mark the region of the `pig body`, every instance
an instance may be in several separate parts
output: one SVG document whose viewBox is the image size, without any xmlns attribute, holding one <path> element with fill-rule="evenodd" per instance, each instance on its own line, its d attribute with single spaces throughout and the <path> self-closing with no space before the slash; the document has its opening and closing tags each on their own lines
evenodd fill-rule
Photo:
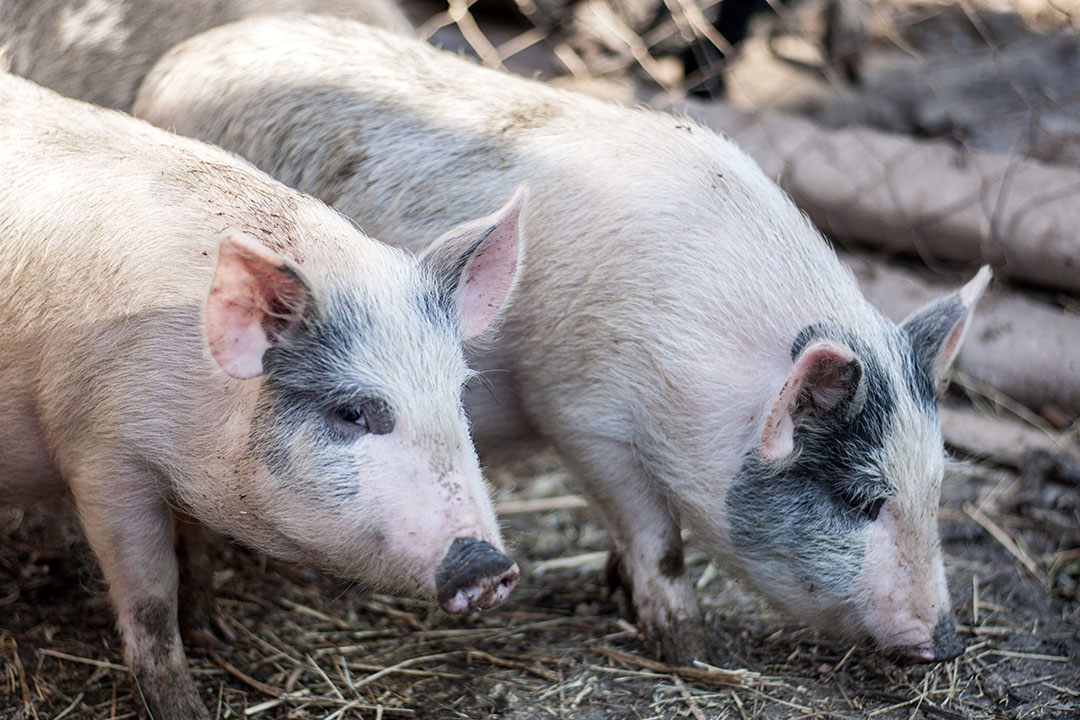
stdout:
<svg viewBox="0 0 1080 720">
<path fill-rule="evenodd" d="M 0 172 L 6 181 L 0 209 L 0 503 L 23 503 L 71 493 L 116 605 L 129 663 L 156 718 L 207 718 L 187 669 L 177 621 L 209 622 L 209 578 L 191 576 L 206 564 L 197 542 L 206 527 L 289 560 L 336 573 L 371 588 L 435 600 L 452 613 L 501 603 L 516 579 L 517 567 L 505 556 L 462 411 L 461 387 L 469 375 L 460 342 L 481 332 L 509 290 L 517 260 L 515 204 L 502 215 L 458 228 L 419 259 L 375 242 L 321 202 L 286 188 L 227 152 L 153 128 L 128 116 L 72 101 L 12 75 L 0 74 Z"/>
<path fill-rule="evenodd" d="M 5 0 L 0 5 L 0 47 L 5 50 L 11 71 L 67 95 L 106 107 L 129 110 L 141 79 L 154 63 L 171 46 L 206 29 L 257 14 L 290 11 L 320 13 L 357 20 L 401 32 L 411 32 L 411 25 L 393 0 L 187 0 L 178 3 L 171 0 Z"/>
<path fill-rule="evenodd" d="M 241 22 L 193 38 L 164 56 L 141 88 L 134 112 L 153 122 L 233 149 L 285 182 L 322 197 L 383 239 L 420 250 L 431 233 L 454 223 L 483 198 L 527 180 L 531 196 L 523 236 L 529 258 L 496 344 L 476 354 L 477 365 L 491 372 L 466 398 L 476 435 L 484 440 L 535 429 L 554 442 L 576 472 L 613 533 L 641 629 L 665 656 L 683 662 L 706 653 L 700 615 L 683 563 L 682 527 L 691 530 L 694 541 L 795 617 L 917 660 L 956 654 L 936 522 L 944 459 L 934 387 L 951 360 L 988 274 L 897 327 L 871 307 L 826 242 L 776 185 L 734 144 L 688 120 L 609 104 L 486 69 L 413 41 L 354 24 L 286 16 Z"/>
</svg>

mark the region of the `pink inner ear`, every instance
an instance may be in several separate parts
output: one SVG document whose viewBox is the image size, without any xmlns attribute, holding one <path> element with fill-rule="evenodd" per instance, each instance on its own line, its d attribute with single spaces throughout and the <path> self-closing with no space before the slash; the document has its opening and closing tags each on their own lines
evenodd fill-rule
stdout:
<svg viewBox="0 0 1080 720">
<path fill-rule="evenodd" d="M 468 341 L 481 334 L 487 329 L 510 292 L 516 276 L 519 252 L 519 217 L 524 197 L 523 191 L 519 189 L 508 204 L 500 210 L 493 222 L 495 226 L 474 253 L 467 265 L 460 284 L 460 321 L 463 338 Z"/>
<path fill-rule="evenodd" d="M 824 409 L 834 407 L 844 396 L 846 389 L 836 383 L 836 372 L 854 360 L 854 354 L 846 348 L 827 342 L 818 342 L 805 349 L 799 357 L 789 374 L 766 420 L 761 439 L 762 456 L 768 461 L 776 461 L 790 455 L 794 448 L 794 417 L 800 397 L 808 393 L 816 405 Z"/>
<path fill-rule="evenodd" d="M 943 343 L 934 362 L 933 377 L 940 381 L 954 360 L 959 351 L 970 317 L 970 308 L 954 326 Z"/>
<path fill-rule="evenodd" d="M 238 379 L 252 378 L 262 374 L 262 356 L 273 344 L 267 333 L 268 320 L 281 314 L 284 299 L 302 297 L 302 292 L 294 279 L 282 271 L 285 259 L 243 233 L 230 232 L 220 241 L 218 262 L 205 309 L 205 332 L 211 354 L 226 373 Z M 293 303 L 289 303 L 288 311 L 299 312 Z"/>
<path fill-rule="evenodd" d="M 967 283 L 960 291 L 961 302 L 964 306 L 964 314 L 952 329 L 940 349 L 934 363 L 933 374 L 935 380 L 940 381 L 959 353 L 964 337 L 973 315 L 974 307 L 986 290 L 993 274 L 988 266 L 983 266 L 972 280 Z"/>
</svg>

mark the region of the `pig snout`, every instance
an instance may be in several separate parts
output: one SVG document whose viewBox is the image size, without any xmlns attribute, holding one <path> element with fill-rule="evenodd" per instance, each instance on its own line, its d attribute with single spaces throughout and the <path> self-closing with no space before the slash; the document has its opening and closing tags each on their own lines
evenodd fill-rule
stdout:
<svg viewBox="0 0 1080 720">
<path fill-rule="evenodd" d="M 485 541 L 474 538 L 456 538 L 436 571 L 437 600 L 444 611 L 453 614 L 461 614 L 476 609 L 485 609 L 495 607 L 503 602 L 517 583 L 520 574 L 517 563 Z"/>
<path fill-rule="evenodd" d="M 933 631 L 931 642 L 927 645 L 900 648 L 895 651 L 899 662 L 905 664 L 931 663 L 951 660 L 962 654 L 965 648 L 963 642 L 959 639 L 953 619 L 947 615 L 939 619 Z"/>
</svg>

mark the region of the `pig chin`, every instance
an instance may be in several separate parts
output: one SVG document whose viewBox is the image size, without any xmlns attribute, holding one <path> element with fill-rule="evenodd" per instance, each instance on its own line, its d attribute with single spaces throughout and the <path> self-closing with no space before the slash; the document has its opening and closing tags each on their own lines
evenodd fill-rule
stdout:
<svg viewBox="0 0 1080 720">
<path fill-rule="evenodd" d="M 936 659 L 940 643 L 936 633 L 948 622 L 949 605 L 942 562 L 935 543 L 933 552 L 916 553 L 899 545 L 896 513 L 886 504 L 879 521 L 870 527 L 864 564 L 855 584 L 856 596 L 862 599 L 859 615 L 866 634 L 881 651 L 907 660 L 924 661 Z"/>
</svg>

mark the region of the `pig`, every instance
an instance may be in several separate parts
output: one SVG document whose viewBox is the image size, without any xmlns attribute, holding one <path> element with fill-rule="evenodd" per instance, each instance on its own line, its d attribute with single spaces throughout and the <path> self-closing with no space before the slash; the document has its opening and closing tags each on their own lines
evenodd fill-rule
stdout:
<svg viewBox="0 0 1080 720">
<path fill-rule="evenodd" d="M 470 375 L 461 343 L 483 338 L 515 281 L 520 255 L 517 226 L 524 199 L 520 193 L 498 212 L 452 229 L 419 256 L 377 243 L 323 203 L 279 184 L 228 152 L 71 99 L 6 73 L 0 85 L 0 300 L 0 502 L 20 505 L 70 495 L 109 587 L 130 668 L 154 718 L 209 718 L 186 667 L 180 623 L 198 640 L 211 635 L 213 611 L 204 538 L 207 529 L 293 562 L 335 573 L 371 589 L 437 601 L 450 614 L 498 605 L 518 580 L 518 567 L 506 554 L 469 435 L 460 390 Z"/>
<path fill-rule="evenodd" d="M 718 649 L 706 633 L 684 562 L 683 528 L 695 543 L 793 617 L 911 661 L 933 661 L 958 654 L 936 522 L 945 457 L 935 396 L 991 275 L 987 267 L 959 290 L 894 325 L 868 303 L 821 233 L 734 143 L 682 117 L 612 104 L 479 66 L 421 43 L 358 24 L 289 16 L 246 20 L 193 37 L 164 56 L 142 84 L 133 111 L 153 123 L 233 149 L 276 177 L 326 200 L 386 241 L 420 251 L 432 233 L 462 220 L 472 208 L 527 180 L 531 193 L 521 232 L 529 261 L 506 309 L 498 341 L 470 354 L 486 381 L 471 384 L 465 397 L 476 440 L 485 445 L 536 432 L 556 445 L 609 527 L 640 632 L 662 657 L 684 664 Z"/>
<path fill-rule="evenodd" d="M 182 40 L 207 29 L 259 13 L 301 11 L 345 17 L 404 33 L 412 32 L 412 26 L 394 0 L 186 0 L 180 3 L 173 0 L 3 0 L 0 4 L 0 47 L 6 46 L 11 71 L 74 98 L 117 109 L 129 111 L 141 79 L 163 52 Z"/>
</svg>

